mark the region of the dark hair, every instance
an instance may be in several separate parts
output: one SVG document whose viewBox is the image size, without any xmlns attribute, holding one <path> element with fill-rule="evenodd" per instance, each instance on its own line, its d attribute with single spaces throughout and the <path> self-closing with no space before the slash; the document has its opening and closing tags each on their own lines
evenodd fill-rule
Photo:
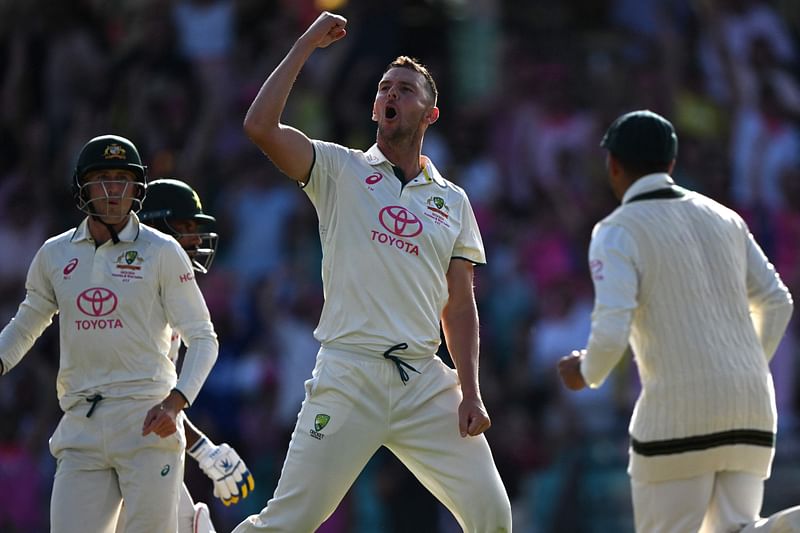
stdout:
<svg viewBox="0 0 800 533">
<path fill-rule="evenodd" d="M 668 173 L 671 162 L 666 163 L 662 161 L 657 162 L 649 161 L 627 161 L 613 154 L 612 154 L 620 165 L 629 176 L 643 176 L 655 173 Z"/>
<path fill-rule="evenodd" d="M 383 73 L 385 73 L 394 68 L 406 68 L 414 71 L 422 75 L 425 79 L 428 85 L 429 90 L 433 99 L 433 105 L 436 106 L 438 99 L 438 91 L 434 80 L 427 67 L 418 60 L 408 56 L 402 55 L 393 60 L 386 68 Z"/>
</svg>

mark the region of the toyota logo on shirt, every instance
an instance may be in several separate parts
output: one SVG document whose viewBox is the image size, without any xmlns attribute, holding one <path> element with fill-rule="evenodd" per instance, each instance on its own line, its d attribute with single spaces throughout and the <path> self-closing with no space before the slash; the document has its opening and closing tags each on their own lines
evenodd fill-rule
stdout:
<svg viewBox="0 0 800 533">
<path fill-rule="evenodd" d="M 423 228 L 421 220 L 414 214 L 402 206 L 393 205 L 384 207 L 379 213 L 379 221 L 384 228 L 389 232 L 399 237 L 403 237 L 407 238 L 414 237 L 420 234 Z"/>
<path fill-rule="evenodd" d="M 101 287 L 94 287 L 85 290 L 79 294 L 76 301 L 78 309 L 86 315 L 94 317 L 100 317 L 108 315 L 116 310 L 118 299 L 116 295 L 108 289 Z"/>
</svg>

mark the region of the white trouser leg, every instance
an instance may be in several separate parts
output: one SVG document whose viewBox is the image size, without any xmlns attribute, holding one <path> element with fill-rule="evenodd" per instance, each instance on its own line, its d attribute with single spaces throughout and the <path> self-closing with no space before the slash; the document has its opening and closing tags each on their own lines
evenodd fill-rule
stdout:
<svg viewBox="0 0 800 533">
<path fill-rule="evenodd" d="M 635 525 L 637 533 L 697 533 L 703 521 L 712 495 L 714 483 L 714 473 L 691 478 L 652 483 L 645 483 L 631 480 L 631 486 Z"/>
<path fill-rule="evenodd" d="M 111 532 L 115 530 L 121 502 L 125 501 L 124 533 L 150 533 L 154 531 L 176 531 L 178 490 L 182 481 L 184 444 L 182 431 L 163 439 L 155 435 L 141 436 L 141 427 L 147 411 L 156 401 L 104 399 L 97 406 L 91 417 L 85 417 L 87 410 L 78 407 L 65 414 L 50 441 L 51 452 L 58 462 L 51 503 L 51 532 L 70 533 L 74 531 Z M 182 425 L 182 416 L 177 423 Z"/>
<path fill-rule="evenodd" d="M 744 528 L 740 533 L 796 533 L 800 532 L 800 506 L 796 506 L 778 512 L 767 518 L 760 519 Z"/>
<path fill-rule="evenodd" d="M 306 397 L 302 405 L 275 493 L 260 514 L 251 516 L 234 528 L 234 533 L 273 532 L 290 533 L 312 533 L 332 514 L 356 478 L 384 440 L 386 431 L 386 410 L 385 389 L 372 369 L 362 366 L 389 367 L 379 360 L 362 365 L 326 360 L 318 362 L 313 379 L 306 381 Z"/>
<path fill-rule="evenodd" d="M 194 502 L 184 482 L 181 487 L 178 505 L 178 533 L 194 533 L 194 523 L 195 511 Z"/>
<path fill-rule="evenodd" d="M 717 472 L 690 478 L 654 483 L 631 482 L 636 531 L 642 533 L 722 533 L 737 532 L 742 526 L 757 520 L 763 497 L 763 481 L 758 476 L 741 472 Z"/>
<path fill-rule="evenodd" d="M 404 389 L 400 384 L 395 391 L 396 402 L 391 409 L 398 422 L 390 427 L 390 435 L 386 445 L 410 470 L 431 493 L 451 511 L 466 533 L 507 533 L 512 531 L 512 515 L 508 495 L 495 465 L 485 436 L 461 437 L 458 428 L 458 406 L 462 398 L 456 373 L 437 358 L 420 367 L 422 374 L 414 376 Z M 407 386 L 413 384 L 414 390 Z"/>
<path fill-rule="evenodd" d="M 726 471 L 716 473 L 712 498 L 700 533 L 735 532 L 740 530 L 744 525 L 752 523 L 758 519 L 763 499 L 763 482 L 762 478 L 751 473 Z"/>
<path fill-rule="evenodd" d="M 100 533 L 109 533 L 114 532 L 122 500 L 115 472 L 109 468 L 92 470 L 91 461 L 87 462 L 87 458 L 76 452 L 64 452 L 59 459 L 53 486 L 50 505 L 51 533 L 84 533 L 88 531 Z"/>
</svg>

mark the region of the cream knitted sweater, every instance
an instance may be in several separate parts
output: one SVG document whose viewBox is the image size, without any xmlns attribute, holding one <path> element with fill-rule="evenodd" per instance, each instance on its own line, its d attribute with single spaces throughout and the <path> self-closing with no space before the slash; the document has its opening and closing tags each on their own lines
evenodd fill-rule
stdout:
<svg viewBox="0 0 800 533">
<path fill-rule="evenodd" d="M 598 260 L 604 269 L 595 279 L 598 299 L 593 317 L 593 329 L 581 371 L 592 386 L 599 386 L 619 358 L 620 339 L 629 339 L 643 385 L 629 425 L 632 439 L 629 473 L 643 482 L 695 476 L 708 471 L 744 470 L 768 477 L 773 454 L 776 414 L 774 392 L 768 363 L 785 329 L 792 309 L 791 297 L 738 214 L 701 195 L 687 191 L 683 198 L 626 202 L 596 227 L 589 259 L 596 272 Z M 617 297 L 603 303 L 604 287 L 632 274 L 634 303 L 630 305 Z M 672 184 L 665 174 L 647 178 L 637 189 L 652 189 Z"/>
</svg>

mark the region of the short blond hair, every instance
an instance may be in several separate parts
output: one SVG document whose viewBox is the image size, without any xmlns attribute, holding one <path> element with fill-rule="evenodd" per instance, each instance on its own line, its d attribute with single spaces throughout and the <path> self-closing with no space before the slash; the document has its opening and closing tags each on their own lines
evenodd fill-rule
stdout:
<svg viewBox="0 0 800 533">
<path fill-rule="evenodd" d="M 384 71 L 384 74 L 394 68 L 406 68 L 417 72 L 423 76 L 427 83 L 429 91 L 433 99 L 433 106 L 436 106 L 438 101 L 438 91 L 434 80 L 430 72 L 426 66 L 418 60 L 409 56 L 403 55 L 399 56 L 388 65 Z"/>
</svg>

